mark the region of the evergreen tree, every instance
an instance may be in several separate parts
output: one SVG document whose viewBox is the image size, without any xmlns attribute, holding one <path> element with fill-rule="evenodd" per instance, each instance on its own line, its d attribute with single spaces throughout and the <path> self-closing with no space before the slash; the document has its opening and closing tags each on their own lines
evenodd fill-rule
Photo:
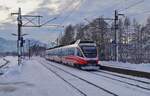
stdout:
<svg viewBox="0 0 150 96">
<path fill-rule="evenodd" d="M 76 24 L 78 25 L 74 26 L 76 31 L 76 34 L 75 38 L 76 40 L 81 39 L 79 40 L 84 40 L 85 39 L 84 35 L 85 37 L 84 30 L 84 26 L 85 28 L 84 24 Z"/>
<path fill-rule="evenodd" d="M 74 41 L 74 29 L 72 25 L 70 25 L 66 27 L 65 30 L 64 34 L 59 41 L 60 45 L 67 45 Z"/>
</svg>

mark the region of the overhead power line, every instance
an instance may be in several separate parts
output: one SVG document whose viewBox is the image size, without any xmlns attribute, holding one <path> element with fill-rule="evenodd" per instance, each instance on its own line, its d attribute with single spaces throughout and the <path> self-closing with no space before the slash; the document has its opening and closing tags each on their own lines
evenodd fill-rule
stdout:
<svg viewBox="0 0 150 96">
<path fill-rule="evenodd" d="M 80 2 L 74 7 L 70 13 L 70 14 L 67 15 L 63 20 L 61 24 L 62 26 L 65 21 L 66 20 L 70 17 L 81 4 L 84 0 L 80 0 L 82 1 Z"/>
<path fill-rule="evenodd" d="M 60 13 L 53 18 L 51 18 L 42 24 L 40 25 L 42 26 L 47 24 L 57 19 L 63 14 L 65 10 L 70 8 L 70 6 L 65 6 L 67 7 L 64 7 Z M 73 0 L 68 4 L 71 5 L 72 5 L 74 1 L 75 0 Z"/>
<path fill-rule="evenodd" d="M 141 0 L 137 2 L 133 4 L 132 4 L 125 8 L 118 11 L 121 12 L 119 11 L 124 11 L 136 6 L 144 2 L 146 0 Z"/>
<path fill-rule="evenodd" d="M 113 4 L 113 5 L 106 8 L 103 8 L 105 9 L 98 12 L 102 13 L 108 10 L 108 9 L 115 9 L 113 7 L 117 6 L 123 3 L 122 2 L 121 0 L 120 2 Z M 96 14 L 95 14 L 89 17 L 94 17 L 98 15 Z M 113 11 L 115 10 L 111 10 Z M 86 18 L 88 18 L 87 16 Z M 92 1 L 93 0 L 91 0 L 91 1 Z M 110 3 L 110 5 L 111 5 L 111 4 Z"/>
<path fill-rule="evenodd" d="M 140 13 L 137 13 L 129 15 L 127 16 L 135 16 L 142 15 L 150 13 L 150 10 L 146 11 L 144 11 Z"/>
</svg>

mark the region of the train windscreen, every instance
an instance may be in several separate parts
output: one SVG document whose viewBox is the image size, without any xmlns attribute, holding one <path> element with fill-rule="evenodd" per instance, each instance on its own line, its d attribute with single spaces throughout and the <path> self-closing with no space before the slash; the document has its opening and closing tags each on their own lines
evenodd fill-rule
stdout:
<svg viewBox="0 0 150 96">
<path fill-rule="evenodd" d="M 84 54 L 87 58 L 96 58 L 97 56 L 97 51 L 95 46 L 80 46 Z"/>
</svg>

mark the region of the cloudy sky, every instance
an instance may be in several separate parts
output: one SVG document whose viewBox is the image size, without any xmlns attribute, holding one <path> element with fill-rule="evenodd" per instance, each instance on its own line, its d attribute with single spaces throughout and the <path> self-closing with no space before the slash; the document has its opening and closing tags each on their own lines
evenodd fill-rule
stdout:
<svg viewBox="0 0 150 96">
<path fill-rule="evenodd" d="M 41 19 L 41 23 L 45 23 L 47 21 L 56 17 L 56 19 L 51 22 L 50 22 L 46 25 L 60 25 L 65 26 L 69 24 L 86 23 L 88 23 L 83 19 L 86 18 L 90 20 L 100 16 L 106 17 L 113 18 L 115 9 L 119 10 L 119 11 L 127 16 L 129 16 L 132 18 L 136 18 L 139 22 L 144 23 L 147 17 L 150 16 L 150 8 L 149 3 L 150 5 L 150 0 L 0 0 L 0 37 L 2 37 L 6 39 L 11 39 L 15 40 L 17 38 L 11 35 L 13 33 L 17 33 L 17 27 L 16 16 L 11 16 L 12 11 L 13 12 L 18 12 L 18 8 L 21 7 L 22 11 L 22 15 L 40 15 L 44 17 Z M 42 26 L 44 27 L 38 28 L 23 28 L 22 32 L 25 33 L 30 34 L 25 37 L 27 38 L 32 38 L 46 42 L 54 41 L 63 31 L 63 27 Z"/>
</svg>

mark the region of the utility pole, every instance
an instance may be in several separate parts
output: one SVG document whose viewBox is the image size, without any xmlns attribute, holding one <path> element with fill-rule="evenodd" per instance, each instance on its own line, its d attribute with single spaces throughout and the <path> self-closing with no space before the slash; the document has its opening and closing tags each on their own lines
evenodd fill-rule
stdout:
<svg viewBox="0 0 150 96">
<path fill-rule="evenodd" d="M 21 8 L 19 8 L 17 13 L 11 13 L 11 15 L 17 15 L 18 27 L 18 33 L 17 37 L 18 35 L 17 45 L 18 59 L 18 65 L 20 65 L 22 60 L 21 56 L 22 58 L 22 49 L 24 45 L 23 43 L 24 43 L 22 32 L 22 27 L 40 27 L 40 17 L 42 16 L 38 16 L 26 15 L 22 15 L 21 12 Z M 37 20 L 38 24 L 36 24 L 32 22 L 33 18 L 37 18 Z M 22 19 L 24 18 L 29 22 L 27 22 L 24 24 L 23 25 Z M 26 25 L 29 23 L 33 24 L 31 25 Z M 32 18 L 32 20 L 28 19 L 31 18 Z"/>
<path fill-rule="evenodd" d="M 115 31 L 115 61 L 118 61 L 119 52 L 118 39 L 118 22 L 119 18 L 118 20 L 119 16 L 124 16 L 124 14 L 119 14 L 117 10 L 115 10 L 115 14 L 114 25 L 115 29 L 114 27 Z"/>
<path fill-rule="evenodd" d="M 25 40 L 22 39 L 21 41 L 21 36 L 23 39 L 22 33 L 21 30 L 22 32 L 22 27 L 38 27 L 47 26 L 45 25 L 55 27 L 65 27 L 57 24 L 53 25 L 46 25 L 50 22 L 58 18 L 56 18 L 56 17 L 47 21 L 42 24 L 41 23 L 41 17 L 43 16 L 37 15 L 22 15 L 21 12 L 21 8 L 19 8 L 17 13 L 11 13 L 11 15 L 17 15 L 18 27 L 18 34 L 15 36 L 18 36 L 17 45 L 18 59 L 18 65 L 22 64 L 21 63 L 21 58 L 22 54 L 21 53 L 23 52 L 21 52 L 23 45 L 23 41 Z M 22 21 L 26 21 L 27 22 L 22 22 Z"/>
<path fill-rule="evenodd" d="M 28 47 L 28 52 L 29 60 L 31 56 L 30 45 L 30 40 L 28 40 L 28 45 L 29 49 Z"/>
<path fill-rule="evenodd" d="M 17 19 L 18 23 L 18 34 L 17 45 L 18 59 L 18 65 L 20 65 L 21 61 L 21 45 L 20 47 L 21 41 L 21 32 L 22 22 L 21 9 L 22 8 L 19 8 L 18 13 L 11 13 L 11 15 L 18 15 Z"/>
</svg>

